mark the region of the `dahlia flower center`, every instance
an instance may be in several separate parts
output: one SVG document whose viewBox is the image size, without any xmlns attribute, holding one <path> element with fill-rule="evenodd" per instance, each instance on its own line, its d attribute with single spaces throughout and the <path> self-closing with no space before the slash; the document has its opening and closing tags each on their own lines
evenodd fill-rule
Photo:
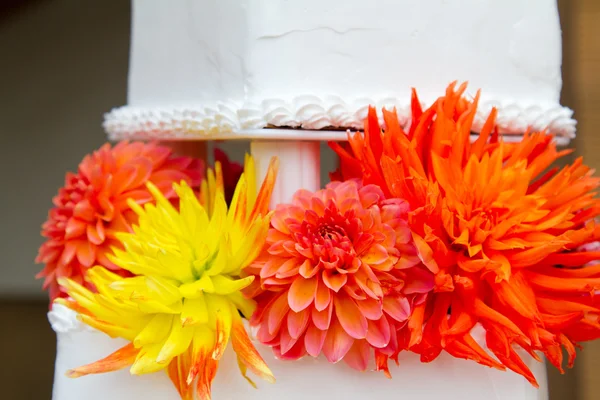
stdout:
<svg viewBox="0 0 600 400">
<path fill-rule="evenodd" d="M 337 225 L 333 226 L 326 223 L 322 223 L 317 229 L 317 235 L 326 240 L 333 242 L 337 242 L 341 240 L 347 236 L 345 231 L 343 227 Z"/>
</svg>

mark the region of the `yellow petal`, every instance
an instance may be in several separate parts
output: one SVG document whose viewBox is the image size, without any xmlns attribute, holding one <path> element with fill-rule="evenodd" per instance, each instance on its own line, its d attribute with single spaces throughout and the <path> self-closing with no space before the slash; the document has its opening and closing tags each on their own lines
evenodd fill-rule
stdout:
<svg viewBox="0 0 600 400">
<path fill-rule="evenodd" d="M 204 295 L 201 291 L 196 298 L 192 299 L 189 298 L 184 300 L 183 305 L 181 316 L 181 323 L 185 326 L 204 324 L 208 323 L 208 311 L 206 303 L 204 299 Z"/>
<path fill-rule="evenodd" d="M 172 359 L 185 351 L 190 346 L 194 332 L 194 327 L 183 327 L 179 318 L 174 318 L 171 327 L 171 331 L 162 348 L 157 358 L 157 362 L 163 364 L 169 363 Z"/>
<path fill-rule="evenodd" d="M 232 307 L 225 297 L 217 295 L 207 295 L 206 299 L 209 315 L 209 325 L 215 327 L 216 335 L 216 339 L 214 349 L 211 357 L 215 360 L 220 359 L 226 348 L 230 336 L 232 320 Z M 237 309 L 233 312 L 237 313 Z"/>
<path fill-rule="evenodd" d="M 133 342 L 136 348 L 155 343 L 162 343 L 167 338 L 174 318 L 172 315 L 156 314 L 139 334 L 135 338 Z"/>
<path fill-rule="evenodd" d="M 200 296 L 203 292 L 208 293 L 214 293 L 215 288 L 211 279 L 206 273 L 201 278 L 193 282 L 184 284 L 179 287 L 179 290 L 182 296 L 186 298 L 196 298 Z"/>
<path fill-rule="evenodd" d="M 139 353 L 135 361 L 130 370 L 131 374 L 136 375 L 140 375 L 159 371 L 165 367 L 165 365 L 157 362 L 157 358 L 160 351 L 162 347 L 162 343 L 154 344 L 142 347 L 139 351 Z"/>
<path fill-rule="evenodd" d="M 249 276 L 244 278 L 238 279 L 233 279 L 224 275 L 217 275 L 212 278 L 213 283 L 215 288 L 215 294 L 222 295 L 227 295 L 236 292 L 238 292 L 250 285 L 254 279 L 254 276 Z"/>
</svg>

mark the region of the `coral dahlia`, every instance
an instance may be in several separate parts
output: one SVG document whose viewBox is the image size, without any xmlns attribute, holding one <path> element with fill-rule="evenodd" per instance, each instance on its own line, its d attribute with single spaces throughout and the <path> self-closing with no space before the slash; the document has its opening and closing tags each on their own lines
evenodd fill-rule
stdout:
<svg viewBox="0 0 600 400">
<path fill-rule="evenodd" d="M 203 162 L 191 158 L 174 156 L 169 148 L 152 143 L 146 144 L 139 142 L 122 142 L 112 147 L 108 143 L 82 160 L 77 173 L 67 173 L 64 185 L 53 199 L 54 207 L 49 211 L 48 219 L 43 225 L 42 234 L 48 240 L 40 247 L 36 262 L 46 265 L 37 277 L 44 278 L 43 288 L 48 290 L 51 301 L 58 297 L 65 297 L 65 292 L 57 283 L 58 278 L 70 278 L 80 283 L 85 283 L 83 277 L 87 269 L 94 265 L 100 265 L 122 274 L 127 274 L 108 259 L 111 246 L 119 246 L 116 236 L 117 232 L 129 232 L 137 217 L 128 204 L 128 199 L 132 199 L 138 204 L 143 204 L 153 199 L 146 187 L 146 182 L 153 182 L 170 200 L 176 197 L 172 187 L 173 182 L 185 181 L 194 188 L 199 187 L 203 172 Z"/>
<path fill-rule="evenodd" d="M 316 358 L 321 353 L 332 363 L 342 360 L 355 369 L 365 370 L 374 354 L 377 359 L 377 368 L 387 370 L 387 358 L 396 356 L 402 345 L 397 342 L 398 331 L 405 329 L 412 310 L 423 302 L 425 294 L 433 289 L 433 274 L 421 263 L 407 223 L 408 203 L 398 199 L 386 199 L 382 191 L 375 185 L 363 185 L 355 181 L 331 183 L 323 190 L 313 193 L 303 190 L 296 193 L 291 204 L 277 205 L 262 255 L 246 270 L 257 277 L 249 293 L 258 300 L 258 308 L 251 320 L 251 324 L 258 327 L 257 337 L 261 342 L 271 346 L 279 357 L 285 359 L 297 359 L 307 354 Z"/>
<path fill-rule="evenodd" d="M 552 137 L 543 132 L 526 134 L 521 142 L 513 144 L 502 143 L 495 127 L 496 110 L 491 112 L 476 141 L 471 144 L 470 135 L 479 97 L 470 102 L 462 96 L 467 86 L 452 86 L 429 109 L 423 110 L 414 90 L 410 128 L 405 131 L 399 125 L 396 113 L 384 111 L 385 129 L 381 130 L 374 108 L 370 110 L 364 136 L 358 133 L 350 137 L 350 147 L 330 144 L 341 158 L 342 167 L 338 175 L 345 179 L 361 177 L 366 184 L 377 183 L 389 197 L 405 199 L 410 205 L 409 224 L 422 258 L 431 269 L 439 269 L 435 276 L 435 294 L 416 307 L 409 321 L 410 333 L 409 348 L 420 353 L 423 361 L 431 361 L 442 351 L 500 369 L 509 368 L 521 374 L 535 385 L 537 381 L 513 347 L 519 346 L 538 359 L 537 351 L 543 352 L 551 363 L 562 371 L 562 347 L 569 353 L 569 366 L 574 362 L 576 342 L 600 338 L 600 299 L 593 294 L 600 289 L 600 265 L 589 265 L 600 258 L 599 251 L 583 251 L 600 238 L 600 229 L 593 220 L 600 212 L 600 201 L 594 197 L 599 181 L 581 159 L 561 169 L 547 167 L 570 150 L 558 151 Z M 497 358 L 491 357 L 469 334 L 477 323 L 486 329 L 486 346 Z"/>
</svg>

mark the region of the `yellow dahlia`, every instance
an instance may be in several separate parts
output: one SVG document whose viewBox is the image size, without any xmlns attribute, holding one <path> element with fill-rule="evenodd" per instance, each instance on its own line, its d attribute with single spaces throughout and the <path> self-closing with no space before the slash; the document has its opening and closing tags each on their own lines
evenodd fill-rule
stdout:
<svg viewBox="0 0 600 400">
<path fill-rule="evenodd" d="M 267 234 L 270 216 L 268 207 L 277 169 L 276 159 L 271 162 L 266 179 L 256 193 L 254 160 L 247 156 L 244 174 L 240 177 L 229 211 L 225 202 L 223 178 L 219 163 L 203 183 L 200 201 L 185 182 L 173 186 L 179 198 L 179 211 L 152 183 L 147 187 L 157 204 L 147 203 L 143 209 L 132 200 L 128 203 L 138 216 L 138 224 L 133 226 L 133 233 L 123 233 L 116 235 L 125 250 L 114 248 L 113 263 L 137 276 L 124 278 L 102 267 L 95 267 L 89 270 L 87 277 L 99 293 L 94 293 L 73 280 L 65 279 L 59 280 L 73 300 L 61 299 L 57 300 L 77 311 L 81 320 L 113 337 L 121 337 L 131 342 L 104 359 L 68 372 L 73 377 L 117 370 L 130 366 L 131 374 L 146 374 L 166 369 L 183 399 L 194 399 L 195 392 L 201 399 L 210 399 L 210 388 L 218 363 L 230 339 L 243 375 L 248 368 L 263 379 L 274 381 L 272 374 L 250 341 L 243 325 L 240 313 L 249 318 L 255 307 L 253 302 L 244 298 L 240 291 L 252 282 L 253 277 L 240 277 L 241 272 L 258 254 Z"/>
</svg>

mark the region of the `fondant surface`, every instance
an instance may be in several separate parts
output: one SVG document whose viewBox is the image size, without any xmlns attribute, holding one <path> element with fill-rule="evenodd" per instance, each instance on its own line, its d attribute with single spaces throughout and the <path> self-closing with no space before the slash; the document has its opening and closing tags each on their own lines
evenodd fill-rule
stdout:
<svg viewBox="0 0 600 400">
<path fill-rule="evenodd" d="M 541 389 L 535 389 L 523 377 L 511 372 L 503 372 L 481 366 L 475 363 L 442 355 L 432 363 L 424 364 L 419 362 L 417 354 L 407 353 L 400 356 L 400 367 L 391 366 L 392 380 L 388 379 L 380 372 L 357 372 L 342 363 L 334 365 L 323 360 L 306 357 L 298 361 L 290 362 L 276 360 L 270 349 L 257 343 L 257 348 L 275 375 L 277 383 L 271 384 L 255 379 L 258 389 L 254 389 L 240 374 L 233 351 L 228 349 L 220 364 L 213 386 L 213 400 L 243 399 L 248 400 L 281 399 L 344 400 L 380 399 L 401 396 L 407 399 L 485 400 L 546 400 L 547 396 L 544 364 L 527 359 L 539 382 Z M 179 396 L 166 374 L 162 373 L 140 376 L 131 376 L 127 370 L 72 379 L 63 375 L 67 370 L 100 359 L 126 344 L 122 339 L 113 339 L 78 322 L 74 313 L 62 306 L 55 304 L 49 316 L 58 339 L 53 400 L 128 400 L 135 399 L 158 400 L 178 400 Z"/>
<path fill-rule="evenodd" d="M 156 0 L 134 0 L 128 106 L 107 113 L 105 127 L 112 138 L 202 135 L 265 127 L 270 125 L 320 129 L 330 127 L 361 128 L 368 104 L 399 108 L 401 120 L 409 117 L 410 87 L 416 87 L 424 103 L 429 104 L 444 91 L 449 81 L 470 81 L 471 96 L 476 88 L 482 88 L 481 114 L 475 124 L 480 124 L 493 105 L 499 107 L 499 124 L 502 131 L 520 134 L 529 126 L 569 136 L 575 133 L 571 110 L 560 106 L 561 72 L 561 34 L 556 0 L 505 1 L 483 0 L 447 1 L 377 0 L 366 2 L 362 0 L 308 0 L 302 1 L 270 0 L 178 0 L 167 2 Z"/>
</svg>

